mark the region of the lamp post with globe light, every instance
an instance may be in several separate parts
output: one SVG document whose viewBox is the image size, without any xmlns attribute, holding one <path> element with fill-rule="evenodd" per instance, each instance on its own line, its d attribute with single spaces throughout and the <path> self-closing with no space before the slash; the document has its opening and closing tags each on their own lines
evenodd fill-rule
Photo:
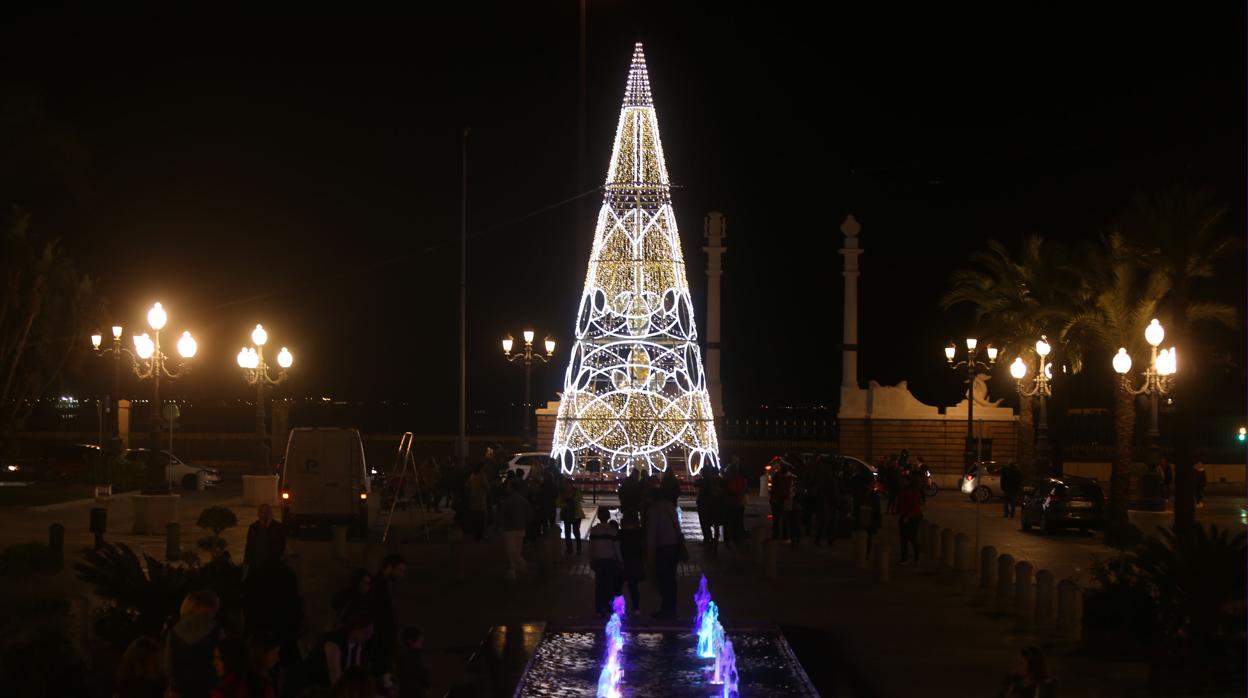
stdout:
<svg viewBox="0 0 1248 698">
<path fill-rule="evenodd" d="M 533 341 L 536 333 L 531 330 L 526 330 L 522 333 L 524 340 L 523 351 L 513 355 L 514 338 L 509 335 L 501 340 L 505 358 L 512 363 L 520 363 L 524 369 L 525 381 L 523 411 L 523 433 L 525 445 L 531 445 L 532 440 L 531 419 L 531 369 L 536 359 L 545 365 L 553 355 L 556 343 L 554 339 L 548 336 L 544 341 L 545 355 L 533 352 Z"/>
<path fill-rule="evenodd" d="M 285 380 L 289 368 L 293 363 L 293 354 L 283 346 L 276 357 L 278 368 L 276 375 L 270 373 L 270 367 L 264 359 L 263 349 L 268 339 L 268 332 L 258 323 L 250 334 L 254 347 L 243 347 L 236 358 L 238 366 L 244 370 L 245 381 L 257 388 L 256 403 L 256 429 L 258 442 L 256 471 L 258 475 L 270 473 L 269 450 L 266 428 L 265 399 L 265 387 L 272 385 L 277 385 Z"/>
<path fill-rule="evenodd" d="M 162 413 L 162 404 L 160 392 L 161 375 L 172 380 L 186 372 L 181 361 L 171 367 L 171 358 L 162 351 L 160 340 L 161 331 L 167 323 L 168 316 L 166 311 L 158 301 L 147 313 L 147 322 L 153 334 L 133 335 L 134 351 L 121 348 L 120 341 L 123 330 L 121 326 L 113 326 L 114 346 L 111 350 L 114 354 L 114 359 L 118 362 L 123 351 L 131 356 L 133 373 L 141 380 L 153 380 L 153 403 L 151 417 L 151 427 L 150 456 L 147 473 L 147 491 L 169 492 L 168 458 L 162 455 L 159 449 Z M 197 343 L 189 331 L 184 331 L 176 343 L 178 355 L 183 359 L 190 360 L 197 352 Z M 93 345 L 98 352 L 102 343 L 102 336 L 97 332 L 90 337 Z M 115 363 L 115 383 L 119 383 L 120 366 Z"/>
<path fill-rule="evenodd" d="M 1169 393 L 1172 377 L 1177 371 L 1177 348 L 1158 349 L 1165 337 L 1164 329 L 1157 319 L 1153 319 L 1145 330 L 1145 338 L 1150 347 L 1150 362 L 1144 373 L 1144 382 L 1137 388 L 1133 387 L 1129 375 L 1133 362 L 1125 347 L 1120 348 L 1112 360 L 1113 369 L 1120 375 L 1123 389 L 1131 395 L 1147 394 L 1149 400 L 1149 427 L 1146 439 L 1146 461 L 1151 473 L 1160 461 L 1159 408 L 1160 397 Z"/>
<path fill-rule="evenodd" d="M 120 425 L 118 404 L 120 392 L 121 360 L 122 354 L 129 354 L 133 359 L 133 354 L 122 345 L 121 339 L 124 327 L 115 324 L 111 328 L 112 338 L 112 346 L 108 348 L 102 348 L 103 337 L 101 333 L 97 332 L 91 335 L 91 340 L 94 351 L 101 356 L 111 354 L 113 358 L 113 389 L 111 400 L 109 422 L 110 437 L 107 451 L 109 455 L 118 455 L 121 450 Z"/>
<path fill-rule="evenodd" d="M 987 363 L 977 360 L 979 343 L 977 338 L 968 337 L 964 340 L 967 352 L 967 359 L 954 363 L 957 352 L 957 346 L 951 342 L 944 350 L 946 359 L 949 367 L 957 371 L 965 370 L 965 382 L 968 407 L 967 420 L 967 428 L 964 454 L 964 473 L 969 473 L 975 461 L 973 424 L 974 398 L 973 389 L 975 374 L 977 369 L 989 370 L 995 363 L 998 353 L 998 348 L 991 346 L 985 346 L 985 353 L 988 359 Z"/>
<path fill-rule="evenodd" d="M 1036 453 L 1034 465 L 1034 475 L 1038 478 L 1046 478 L 1050 475 L 1051 461 L 1051 449 L 1048 432 L 1047 411 L 1047 400 L 1052 394 L 1052 364 L 1046 360 L 1052 349 L 1044 335 L 1035 343 L 1035 350 L 1038 357 L 1038 368 L 1029 385 L 1024 381 L 1028 368 L 1021 356 L 1016 358 L 1010 367 L 1011 375 L 1015 378 L 1020 396 L 1024 399 L 1039 398 L 1039 421 L 1036 432 Z"/>
</svg>

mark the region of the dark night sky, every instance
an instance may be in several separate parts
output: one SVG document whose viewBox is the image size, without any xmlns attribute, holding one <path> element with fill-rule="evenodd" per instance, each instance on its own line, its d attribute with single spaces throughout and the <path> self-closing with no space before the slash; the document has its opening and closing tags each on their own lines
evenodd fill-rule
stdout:
<svg viewBox="0 0 1248 698">
<path fill-rule="evenodd" d="M 470 405 L 490 409 L 519 398 L 521 375 L 498 356 L 498 336 L 530 326 L 568 343 L 599 198 L 537 211 L 577 195 L 577 3 L 563 0 L 472 15 L 385 17 L 243 15 L 235 18 L 13 19 L 0 54 L 0 141 L 5 157 L 4 194 L 32 209 L 39 229 L 61 236 L 102 285 L 118 318 L 132 326 L 158 297 L 171 311 L 171 329 L 191 328 L 202 340 L 198 368 L 176 389 L 191 396 L 245 397 L 233 357 L 257 320 L 297 353 L 297 370 L 285 394 L 424 401 L 434 429 L 453 427 L 456 389 L 460 129 L 470 123 Z M 1234 2 L 1191 8 L 995 6 L 991 11 L 816 15 L 804 6 L 785 14 L 741 4 L 589 2 L 586 178 L 591 190 L 604 178 L 633 40 L 643 38 L 695 297 L 703 293 L 702 216 L 722 209 L 730 220 L 724 296 L 724 383 L 729 406 L 836 404 L 841 290 L 838 224 L 851 211 L 863 224 L 862 377 L 890 383 L 907 378 L 921 399 L 944 403 L 956 399 L 957 379 L 943 367 L 940 346 L 970 330 L 969 317 L 936 307 L 950 270 L 991 236 L 1015 247 L 1028 232 L 1073 242 L 1103 232 L 1133 193 L 1160 190 L 1176 179 L 1212 185 L 1233 208 L 1228 231 L 1244 230 L 1244 15 Z M 96 371 L 85 357 L 67 376 L 67 388 L 91 391 Z M 1242 261 L 1234 260 L 1222 292 L 1232 301 L 1243 301 Z M 537 371 L 536 393 L 553 397 L 564 367 Z M 1086 383 L 1090 402 L 1108 394 L 1095 372 Z M 1242 357 L 1242 332 L 1230 336 Z M 1242 367 L 1236 374 L 1242 412 Z"/>
</svg>

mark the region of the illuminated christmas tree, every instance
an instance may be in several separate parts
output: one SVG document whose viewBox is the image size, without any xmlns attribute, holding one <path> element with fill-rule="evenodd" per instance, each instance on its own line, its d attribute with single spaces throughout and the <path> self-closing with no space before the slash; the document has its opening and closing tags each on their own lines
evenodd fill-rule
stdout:
<svg viewBox="0 0 1248 698">
<path fill-rule="evenodd" d="M 684 462 L 692 475 L 707 465 L 718 467 L 718 445 L 697 340 L 693 309 L 670 192 L 670 187 L 641 43 L 637 43 L 633 55 L 575 329 L 575 334 L 551 451 L 566 473 L 590 458 L 599 458 L 615 472 L 643 466 L 650 471 L 665 471 L 670 463 Z"/>
</svg>

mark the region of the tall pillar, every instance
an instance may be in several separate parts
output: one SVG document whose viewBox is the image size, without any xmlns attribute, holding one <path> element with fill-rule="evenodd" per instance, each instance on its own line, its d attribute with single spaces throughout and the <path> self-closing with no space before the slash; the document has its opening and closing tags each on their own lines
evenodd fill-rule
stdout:
<svg viewBox="0 0 1248 698">
<path fill-rule="evenodd" d="M 707 386 L 713 413 L 717 419 L 722 418 L 724 414 L 720 373 L 721 284 L 722 268 L 722 257 L 727 247 L 722 243 L 726 236 L 726 221 L 722 213 L 712 211 L 705 217 L 704 234 L 708 244 L 702 248 L 707 255 L 707 341 L 706 366 Z"/>
<path fill-rule="evenodd" d="M 864 251 L 858 247 L 857 236 L 862 228 L 853 215 L 848 215 L 839 228 L 844 235 L 844 247 L 838 251 L 844 258 L 843 274 L 844 280 L 844 314 L 842 376 L 842 389 L 859 390 L 857 362 L 858 354 L 858 281 L 859 275 L 858 256 Z"/>
</svg>

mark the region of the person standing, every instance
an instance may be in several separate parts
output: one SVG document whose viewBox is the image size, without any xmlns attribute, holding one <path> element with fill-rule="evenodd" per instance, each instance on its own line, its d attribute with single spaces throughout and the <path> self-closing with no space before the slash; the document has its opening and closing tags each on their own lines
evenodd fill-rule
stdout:
<svg viewBox="0 0 1248 698">
<path fill-rule="evenodd" d="M 1008 518 L 1014 518 L 1016 514 L 1016 504 L 1022 479 L 1022 473 L 1014 463 L 1010 462 L 1001 469 L 1000 480 L 1003 497 L 1003 517 Z"/>
<path fill-rule="evenodd" d="M 526 532 L 534 519 L 533 509 L 524 493 L 524 483 L 518 478 L 513 478 L 508 487 L 508 492 L 502 506 L 502 534 L 508 564 L 505 579 L 514 580 L 528 567 L 523 557 L 523 546 Z"/>
<path fill-rule="evenodd" d="M 788 465 L 782 461 L 773 461 L 773 469 L 770 476 L 769 501 L 772 517 L 772 540 L 782 540 L 786 532 L 785 527 L 785 506 L 791 495 L 792 479 L 787 471 Z"/>
<path fill-rule="evenodd" d="M 1194 464 L 1193 481 L 1194 498 L 1197 508 L 1204 508 L 1204 491 L 1208 481 L 1207 471 L 1203 461 L 1198 461 Z"/>
<path fill-rule="evenodd" d="M 913 561 L 917 565 L 919 558 L 918 529 L 923 517 L 919 492 L 912 478 L 901 479 L 901 489 L 897 499 L 898 514 L 901 544 L 901 565 L 907 564 L 909 548 L 913 548 Z"/>
<path fill-rule="evenodd" d="M 716 552 L 723 518 L 723 480 L 717 468 L 707 467 L 702 470 L 697 492 L 696 504 L 705 547 L 712 552 Z"/>
<path fill-rule="evenodd" d="M 331 606 L 335 613 L 336 625 L 352 614 L 367 613 L 370 595 L 372 590 L 372 575 L 368 570 L 360 568 L 354 571 L 351 576 L 347 587 L 339 591 L 332 597 Z"/>
<path fill-rule="evenodd" d="M 869 558 L 874 536 L 882 524 L 882 516 L 880 496 L 876 489 L 868 487 L 864 489 L 858 502 L 858 506 L 855 518 L 855 522 L 859 529 L 865 531 L 867 536 L 867 554 Z M 903 557 L 904 555 L 904 543 L 903 545 Z"/>
<path fill-rule="evenodd" d="M 740 545 L 744 535 L 744 514 L 748 486 L 738 464 L 729 465 L 724 485 L 725 493 L 724 528 L 724 535 L 725 546 L 729 548 Z"/>
<path fill-rule="evenodd" d="M 1057 698 L 1056 683 L 1049 677 L 1044 654 L 1040 648 L 1032 646 L 1020 651 L 1016 658 L 1014 670 L 1006 677 L 999 695 L 1003 698 Z"/>
<path fill-rule="evenodd" d="M 541 520 L 541 532 L 544 536 L 548 530 L 553 529 L 558 530 L 558 523 L 556 512 L 560 493 L 560 489 L 553 472 L 546 469 L 543 478 L 539 485 L 537 514 Z"/>
<path fill-rule="evenodd" d="M 581 524 L 584 518 L 583 496 L 572 479 L 568 478 L 564 482 L 560 505 L 560 518 L 563 524 L 565 545 L 565 554 L 573 555 L 573 538 L 575 538 L 575 553 L 580 555 L 582 547 Z"/>
<path fill-rule="evenodd" d="M 220 609 L 220 602 L 217 593 L 207 590 L 189 592 L 182 603 L 178 622 L 169 630 L 165 650 L 165 671 L 170 679 L 170 689 L 181 698 L 207 698 L 216 681 L 213 663 L 214 650 L 224 633 L 215 619 Z"/>
<path fill-rule="evenodd" d="M 397 639 L 397 623 L 391 588 L 393 584 L 404 578 L 407 566 L 405 558 L 401 555 L 392 553 L 383 558 L 378 572 L 374 577 L 368 599 L 367 612 L 371 617 L 373 624 L 373 660 L 379 674 L 385 674 L 391 671 L 394 650 Z"/>
<path fill-rule="evenodd" d="M 488 502 L 489 488 L 484 465 L 478 465 L 468 480 L 467 484 L 468 496 L 468 520 L 470 531 L 474 536 L 476 541 L 481 542 L 486 540 L 485 535 L 486 517 Z"/>
<path fill-rule="evenodd" d="M 640 514 L 634 510 L 623 515 L 621 528 L 619 532 L 620 548 L 623 561 L 623 573 L 632 605 L 632 615 L 640 614 L 640 583 L 645 577 L 645 552 L 646 544 L 644 531 L 641 526 Z"/>
<path fill-rule="evenodd" d="M 801 486 L 792 465 L 785 465 L 782 472 L 787 482 L 785 498 L 782 504 L 783 516 L 783 535 L 790 543 L 795 549 L 800 544 L 801 536 L 801 513 L 798 500 L 798 493 Z"/>
<path fill-rule="evenodd" d="M 598 615 L 604 617 L 610 615 L 612 599 L 618 591 L 623 574 L 623 559 L 619 539 L 620 533 L 616 524 L 612 521 L 610 508 L 606 506 L 599 506 L 596 512 L 597 523 L 589 530 L 590 565 L 595 577 L 595 610 Z"/>
<path fill-rule="evenodd" d="M 434 460 L 431 458 L 424 461 L 419 471 L 419 476 L 421 492 L 425 499 L 426 512 L 440 512 L 439 479 L 439 474 L 437 466 Z"/>
<path fill-rule="evenodd" d="M 248 527 L 244 555 L 244 562 L 248 576 L 255 571 L 264 569 L 273 561 L 282 558 L 285 552 L 286 536 L 283 524 L 273 519 L 271 505 L 265 502 L 257 508 L 257 520 Z"/>
<path fill-rule="evenodd" d="M 680 491 L 669 488 L 661 489 L 649 506 L 646 521 L 647 567 L 654 570 L 656 584 L 661 598 L 660 609 L 652 615 L 657 619 L 673 620 L 677 617 L 676 606 L 677 585 L 676 578 L 678 565 L 684 548 L 684 539 L 675 507 Z"/>
<path fill-rule="evenodd" d="M 626 513 L 630 511 L 640 512 L 643 493 L 643 487 L 640 470 L 634 467 L 621 483 L 618 490 L 621 512 Z"/>
</svg>

